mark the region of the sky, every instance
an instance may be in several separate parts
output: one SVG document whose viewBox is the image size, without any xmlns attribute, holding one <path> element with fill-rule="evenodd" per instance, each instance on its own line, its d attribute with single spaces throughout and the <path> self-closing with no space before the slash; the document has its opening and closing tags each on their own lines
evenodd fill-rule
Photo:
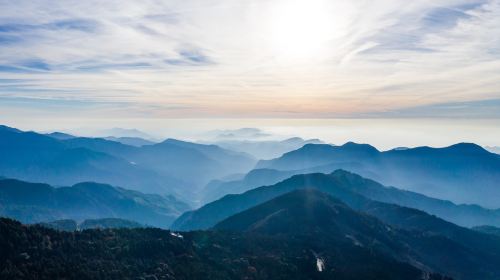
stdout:
<svg viewBox="0 0 500 280">
<path fill-rule="evenodd" d="M 481 125 L 486 118 L 494 129 L 500 122 L 500 0 L 423 0 L 413 1 L 391 0 L 202 0 L 138 1 L 120 0 L 96 1 L 0 0 L 0 123 L 43 128 L 68 126 L 68 120 L 73 120 L 72 127 L 103 123 L 126 125 L 129 119 L 155 120 L 192 119 L 402 119 L 472 119 Z"/>
</svg>

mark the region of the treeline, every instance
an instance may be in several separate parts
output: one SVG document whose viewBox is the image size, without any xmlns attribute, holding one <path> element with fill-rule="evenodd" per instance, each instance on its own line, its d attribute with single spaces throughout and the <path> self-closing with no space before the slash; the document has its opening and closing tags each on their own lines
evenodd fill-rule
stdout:
<svg viewBox="0 0 500 280">
<path fill-rule="evenodd" d="M 340 244 L 330 255 L 324 255 L 327 265 L 326 271 L 318 272 L 316 265 L 316 256 L 302 240 L 287 239 L 279 236 L 252 235 L 213 231 L 202 231 L 177 234 L 166 230 L 152 228 L 88 230 L 76 232 L 63 232 L 39 226 L 25 226 L 13 220 L 0 218 L 0 279 L 7 279 L 364 279 L 420 279 L 423 272 L 409 265 L 392 261 L 367 253 L 352 252 L 352 247 Z M 431 274 L 429 279 L 442 279 Z"/>
</svg>

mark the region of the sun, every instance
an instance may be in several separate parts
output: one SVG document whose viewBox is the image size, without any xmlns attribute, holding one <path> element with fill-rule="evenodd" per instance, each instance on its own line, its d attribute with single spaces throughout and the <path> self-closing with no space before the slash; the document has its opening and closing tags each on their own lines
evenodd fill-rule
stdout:
<svg viewBox="0 0 500 280">
<path fill-rule="evenodd" d="M 270 41 L 273 49 L 279 56 L 296 59 L 301 58 L 309 58 L 325 50 L 330 42 L 341 35 L 342 31 L 343 17 L 335 13 L 335 10 L 332 4 L 333 1 L 323 0 L 289 0 L 274 2 L 272 10 L 269 29 L 270 33 Z"/>
</svg>

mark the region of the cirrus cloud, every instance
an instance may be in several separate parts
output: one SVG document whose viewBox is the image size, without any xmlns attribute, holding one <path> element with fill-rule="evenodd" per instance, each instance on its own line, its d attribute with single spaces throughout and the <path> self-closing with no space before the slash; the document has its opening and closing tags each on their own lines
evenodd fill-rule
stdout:
<svg viewBox="0 0 500 280">
<path fill-rule="evenodd" d="M 331 9 L 331 16 L 337 18 L 335 36 L 323 41 L 315 53 L 303 60 L 283 60 L 281 54 L 270 46 L 272 40 L 269 25 L 279 14 L 280 0 L 263 1 L 259 0 L 237 1 L 222 0 L 148 1 L 23 1 L 0 1 L 0 98 L 26 99 L 30 102 L 0 103 L 1 110 L 10 105 L 9 112 L 15 119 L 17 105 L 19 114 L 26 112 L 25 104 L 40 100 L 39 110 L 52 114 L 46 102 L 103 103 L 96 112 L 103 115 L 116 113 L 115 103 L 128 104 L 129 113 L 147 117 L 358 117 L 375 112 L 393 112 L 407 108 L 462 102 L 469 104 L 461 116 L 466 117 L 468 108 L 481 117 L 498 118 L 489 110 L 479 111 L 473 106 L 500 98 L 500 0 L 425 0 L 408 2 L 399 0 L 353 1 L 332 1 L 339 10 Z M 412 111 L 412 116 L 419 116 L 418 111 Z"/>
</svg>

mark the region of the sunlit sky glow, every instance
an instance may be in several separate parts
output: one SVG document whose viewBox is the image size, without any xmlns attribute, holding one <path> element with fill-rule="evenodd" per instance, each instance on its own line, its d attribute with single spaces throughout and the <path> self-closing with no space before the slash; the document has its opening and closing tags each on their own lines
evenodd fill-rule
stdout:
<svg viewBox="0 0 500 280">
<path fill-rule="evenodd" d="M 0 0 L 0 121 L 15 125 L 18 120 L 54 119 L 71 118 L 82 120 L 89 118 L 123 119 L 130 118 L 391 118 L 453 118 L 500 119 L 500 0 L 424 0 L 412 1 L 390 0 L 253 0 L 105 1 L 62 1 Z"/>
</svg>

